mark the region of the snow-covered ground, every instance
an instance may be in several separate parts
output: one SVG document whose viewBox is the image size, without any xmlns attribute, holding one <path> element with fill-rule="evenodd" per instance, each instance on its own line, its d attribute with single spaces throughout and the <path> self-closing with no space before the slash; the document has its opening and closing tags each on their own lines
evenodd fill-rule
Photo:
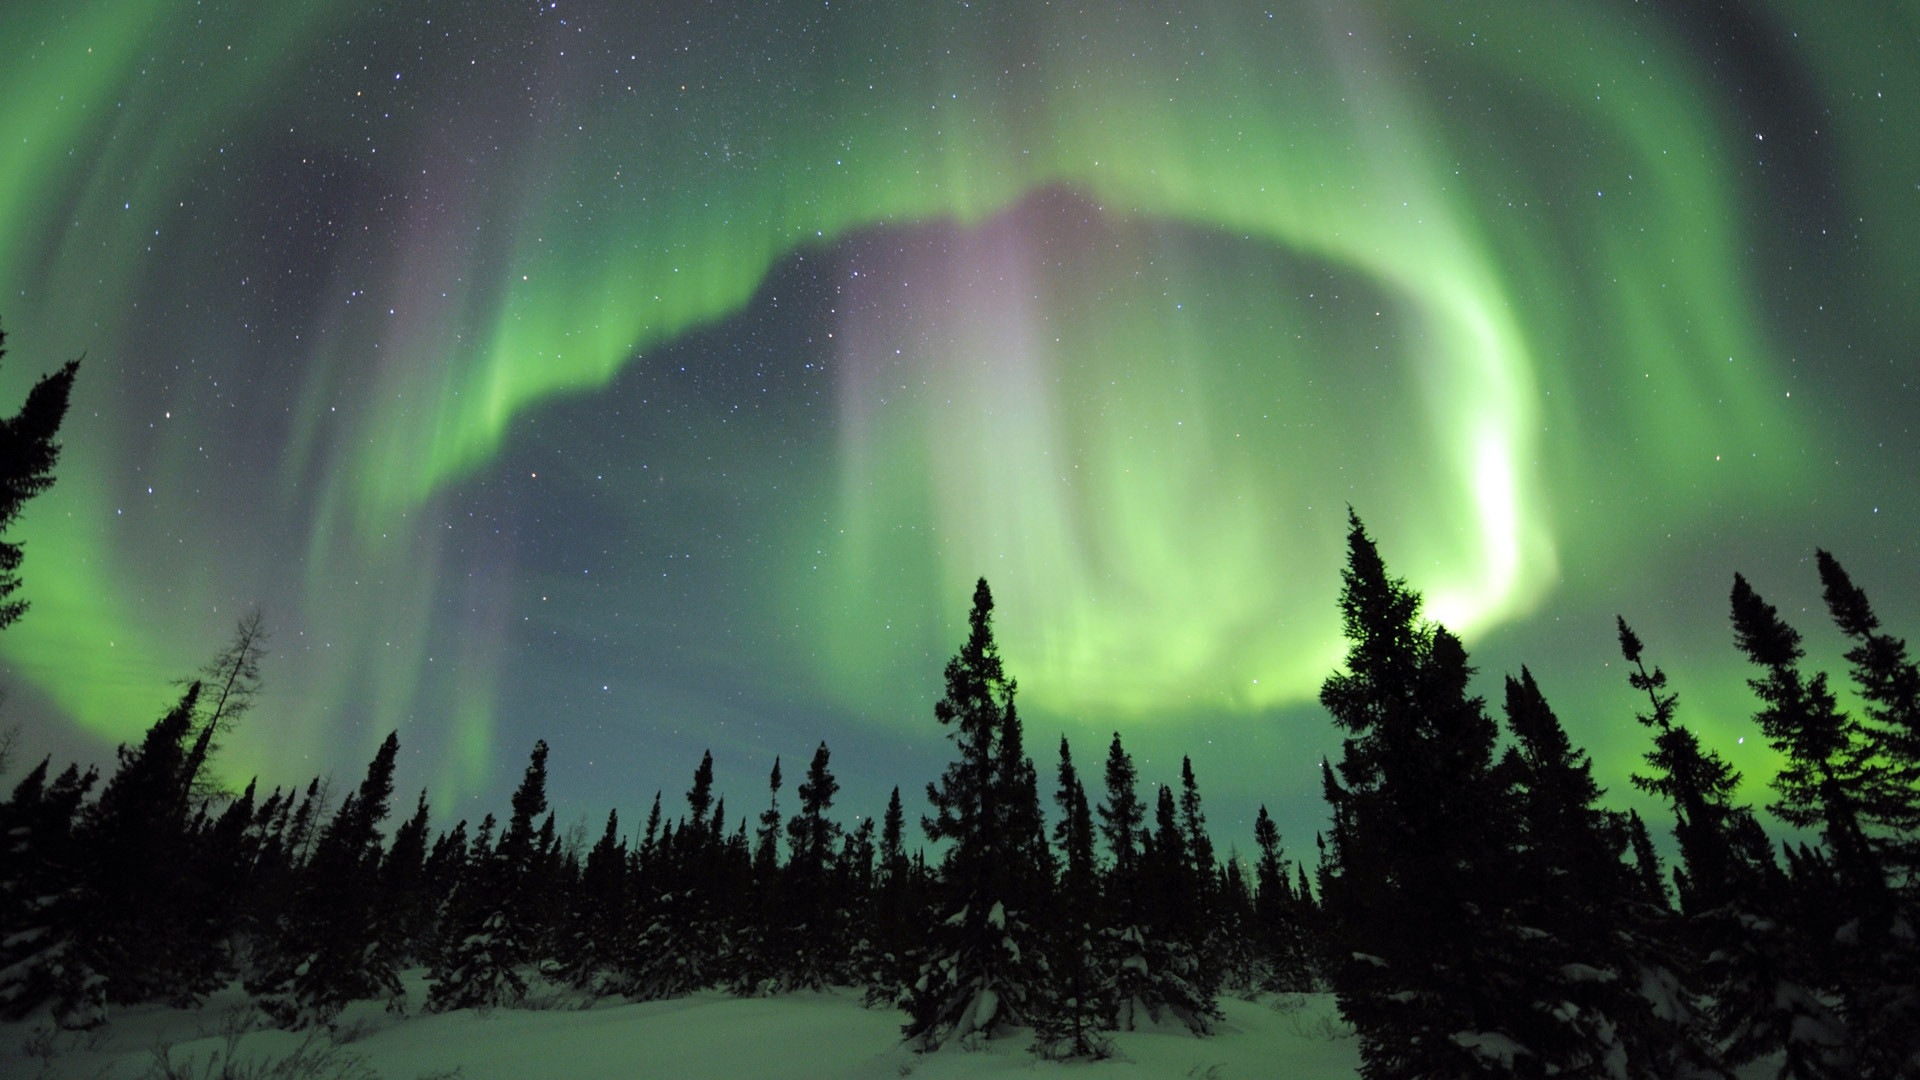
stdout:
<svg viewBox="0 0 1920 1080">
<path fill-rule="evenodd" d="M 336 1078 L 350 1080 L 458 1077 L 462 1080 L 598 1080 L 752 1080 L 758 1078 L 849 1080 L 908 1077 L 943 1080 L 1059 1075 L 1096 1080 L 1131 1078 L 1286 1078 L 1290 1080 L 1353 1080 L 1358 1066 L 1358 1047 L 1327 994 L 1219 1002 L 1226 1019 L 1217 1035 L 1197 1039 L 1182 1028 L 1114 1034 L 1115 1057 L 1107 1062 L 1058 1064 L 1036 1060 L 1023 1035 L 918 1055 L 899 1043 L 903 1013 L 862 1008 L 856 991 L 803 993 L 768 999 L 741 999 L 717 992 L 642 1004 L 535 995 L 532 1008 L 401 1017 L 372 1004 L 355 1005 L 342 1016 L 337 1045 L 331 1039 L 263 1029 L 237 987 L 190 1011 L 150 1007 L 117 1010 L 109 1027 L 98 1033 L 52 1035 L 44 1018 L 0 1026 L 0 1077 L 123 1080 L 142 1077 Z M 424 973 L 410 972 L 410 1001 L 424 1001 Z"/>
</svg>

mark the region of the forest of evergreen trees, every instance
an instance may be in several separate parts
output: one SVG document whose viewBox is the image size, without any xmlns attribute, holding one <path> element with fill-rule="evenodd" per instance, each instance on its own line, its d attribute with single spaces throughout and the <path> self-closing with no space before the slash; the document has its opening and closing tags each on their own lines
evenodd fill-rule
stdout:
<svg viewBox="0 0 1920 1080">
<path fill-rule="evenodd" d="M 535 979 L 642 1001 L 718 986 L 749 996 L 836 985 L 863 987 L 869 1004 L 905 1010 L 907 1035 L 926 1047 L 1032 1027 L 1045 1054 L 1099 1055 L 1105 1030 L 1173 1018 L 1205 1033 L 1221 990 L 1313 989 L 1322 966 L 1312 952 L 1315 913 L 1303 871 L 1289 863 L 1264 809 L 1258 822 L 1259 864 L 1249 869 L 1215 856 L 1192 768 L 1148 801 L 1118 734 L 1108 748 L 1099 803 L 1092 802 L 1062 739 L 1049 832 L 1038 780 L 990 630 L 991 597 L 983 580 L 976 591 L 969 640 L 948 667 L 937 718 L 950 727 L 958 757 L 926 794 L 932 808 L 921 827 L 942 854 L 934 865 L 909 838 L 906 806 L 896 787 L 877 832 L 870 817 L 851 830 L 831 816 L 837 787 L 827 745 L 817 748 L 784 814 L 782 762 L 773 763 L 763 810 L 729 819 L 708 755 L 695 768 L 683 811 L 670 819 L 657 793 L 644 826 L 630 834 L 612 812 L 593 844 L 562 838 L 546 800 L 548 746 L 536 743 L 507 817 L 433 831 L 427 794 L 388 836 L 398 736 L 387 737 L 358 786 L 334 802 L 322 778 L 300 789 L 220 795 L 207 776 L 218 737 L 252 701 L 262 636 L 257 618 L 244 621 L 235 640 L 108 775 L 42 760 L 17 783 L 0 816 L 8 840 L 0 862 L 0 1007 L 15 1018 L 47 1004 L 64 1028 L 104 1024 L 113 1005 L 192 1002 L 238 978 L 265 1014 L 290 1028 L 329 1024 L 349 1001 L 380 998 L 405 1009 L 398 971 L 417 964 L 431 970 L 425 1010 L 515 1006 Z"/>
<path fill-rule="evenodd" d="M 716 987 L 751 996 L 838 985 L 863 988 L 869 1005 L 903 1010 L 905 1037 L 924 1049 L 1032 1030 L 1041 1056 L 1103 1056 L 1110 1031 L 1173 1021 L 1208 1034 L 1220 995 L 1330 989 L 1357 1033 L 1367 1078 L 1489 1075 L 1654 1078 L 1718 1074 L 1773 1053 L 1789 1077 L 1892 1077 L 1920 1075 L 1920 669 L 1831 555 L 1817 553 L 1826 606 L 1845 639 L 1859 715 L 1841 710 L 1825 674 L 1803 670 L 1801 637 L 1737 574 L 1730 597 L 1735 646 L 1753 663 L 1758 725 L 1783 762 L 1765 812 L 1816 841 L 1776 847 L 1739 793 L 1740 776 L 1683 722 L 1676 695 L 1623 618 L 1617 636 L 1649 744 L 1634 784 L 1669 807 L 1677 863 L 1668 875 L 1641 818 L 1612 810 L 1528 670 L 1505 680 L 1501 725 L 1469 685 L 1473 670 L 1459 638 L 1421 617 L 1420 597 L 1387 568 L 1358 517 L 1351 517 L 1339 610 L 1349 652 L 1320 697 L 1343 737 L 1339 759 L 1322 767 L 1331 820 L 1311 882 L 1261 808 L 1252 867 L 1215 850 L 1190 762 L 1178 783 L 1145 790 L 1117 733 L 1091 793 L 1063 738 L 1047 810 L 992 629 L 993 599 L 983 579 L 935 710 L 955 757 L 925 793 L 924 844 L 909 839 L 908 805 L 896 787 L 882 818 L 849 829 L 832 815 L 838 785 L 822 743 L 783 809 L 783 763 L 773 761 L 762 810 L 729 815 L 705 756 L 680 803 L 658 795 L 637 831 L 610 813 L 597 840 L 561 837 L 546 798 L 548 746 L 536 743 L 506 817 L 436 829 L 426 792 L 390 832 L 397 735 L 385 739 L 357 787 L 336 797 L 324 778 L 299 788 L 221 792 L 211 774 L 220 739 L 253 705 L 264 634 L 256 617 L 111 770 L 35 764 L 0 809 L 0 1015 L 47 1010 L 63 1028 L 100 1026 L 118 1004 L 194 1002 L 237 979 L 276 1024 L 326 1026 L 356 999 L 437 1010 L 515 1007 L 537 982 L 645 1001 Z M 23 481 L 1 476 L 0 529 L 49 479 L 57 445 Z M 406 1002 L 398 972 L 419 965 L 431 972 L 425 1002 Z"/>
</svg>

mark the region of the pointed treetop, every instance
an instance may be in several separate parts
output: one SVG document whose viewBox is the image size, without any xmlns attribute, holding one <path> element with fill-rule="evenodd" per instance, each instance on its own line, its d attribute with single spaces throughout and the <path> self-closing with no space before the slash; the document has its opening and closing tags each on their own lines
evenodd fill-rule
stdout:
<svg viewBox="0 0 1920 1080">
<path fill-rule="evenodd" d="M 1731 593 L 1732 618 L 1737 646 L 1756 664 L 1771 668 L 1783 668 L 1792 664 L 1804 655 L 1799 633 L 1779 618 L 1776 608 L 1759 597 L 1742 575 L 1736 572 Z"/>
<path fill-rule="evenodd" d="M 1879 621 L 1872 611 L 1864 591 L 1857 587 L 1832 554 L 1823 549 L 1815 549 L 1823 588 L 1823 598 L 1833 618 L 1843 633 L 1852 638 L 1863 638 L 1879 630 Z"/>
</svg>

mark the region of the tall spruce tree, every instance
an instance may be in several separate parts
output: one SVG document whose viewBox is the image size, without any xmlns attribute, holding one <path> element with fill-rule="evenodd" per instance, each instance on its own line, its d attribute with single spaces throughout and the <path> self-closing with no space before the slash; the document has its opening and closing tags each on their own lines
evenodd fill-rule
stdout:
<svg viewBox="0 0 1920 1080">
<path fill-rule="evenodd" d="M 190 974 L 205 969 L 205 957 L 197 954 L 213 944 L 190 929 L 195 917 L 191 893 L 192 837 L 181 794 L 191 783 L 185 745 L 201 686 L 196 682 L 188 687 L 178 703 L 149 729 L 138 748 L 120 747 L 118 768 L 105 783 L 99 799 L 85 810 L 75 843 L 85 866 L 76 902 L 77 948 L 66 966 L 67 976 L 57 1011 L 63 1025 L 92 1026 L 105 1020 L 105 1005 L 194 998 L 205 989 Z"/>
<path fill-rule="evenodd" d="M 945 668 L 945 694 L 935 705 L 935 716 L 955 742 L 958 756 L 927 791 L 934 813 L 921 819 L 929 839 L 948 842 L 941 869 L 942 912 L 929 934 L 928 955 L 909 1002 L 906 1034 L 924 1049 L 979 1035 L 988 1038 L 1034 1019 L 1033 1000 L 1040 987 L 1041 941 L 1009 901 L 1019 895 L 1024 868 L 1011 865 L 1025 841 L 1022 806 L 1030 763 L 1008 763 L 1002 747 L 1017 685 L 1005 672 L 991 628 L 993 598 L 983 577 L 974 590 L 967 640 Z"/>
<path fill-rule="evenodd" d="M 1155 903 L 1156 877 L 1151 834 L 1145 829 L 1146 808 L 1137 791 L 1137 769 L 1116 731 L 1109 747 L 1104 773 L 1105 797 L 1096 811 L 1112 863 L 1105 876 L 1100 971 L 1105 981 L 1101 993 L 1112 1011 L 1110 1023 L 1120 1030 L 1130 1030 L 1157 1017 L 1164 1002 L 1156 983 L 1156 972 L 1165 969 L 1164 956 L 1155 964 L 1152 923 L 1158 909 Z"/>
<path fill-rule="evenodd" d="M 784 944 L 778 969 L 780 988 L 819 989 L 833 981 L 847 946 L 846 929 L 832 894 L 835 848 L 843 830 L 827 814 L 840 787 L 830 768 L 830 753 L 824 741 L 818 745 L 805 778 L 797 789 L 801 810 L 788 821 L 788 836 L 792 854 L 787 868 L 786 909 L 780 936 Z"/>
<path fill-rule="evenodd" d="M 1154 831 L 1141 859 L 1140 919 L 1137 957 L 1143 962 L 1129 1012 L 1144 1011 L 1155 1023 L 1172 1017 L 1197 1034 L 1210 1033 L 1220 1016 L 1215 1001 L 1218 978 L 1201 953 L 1209 916 L 1202 910 L 1202 875 L 1196 872 L 1171 786 L 1160 785 L 1156 799 Z M 1138 1016 L 1129 1015 L 1124 1026 L 1132 1027 Z"/>
<path fill-rule="evenodd" d="M 1222 957 L 1230 945 L 1227 937 L 1238 937 L 1242 931 L 1222 916 L 1219 866 L 1207 828 L 1202 800 L 1190 758 L 1183 756 L 1179 802 L 1179 827 L 1182 837 L 1191 891 L 1188 942 L 1194 953 L 1194 977 L 1190 982 L 1205 1004 L 1201 1014 L 1218 1017 L 1213 1003 L 1222 982 Z"/>
<path fill-rule="evenodd" d="M 1732 801 L 1742 776 L 1677 718 L 1677 699 L 1660 667 L 1647 670 L 1642 642 L 1621 617 L 1617 629 L 1631 687 L 1647 695 L 1651 711 L 1635 714 L 1640 723 L 1654 731 L 1654 748 L 1644 756 L 1650 771 L 1632 775 L 1637 788 L 1665 798 L 1673 811 L 1681 864 L 1673 873 L 1682 919 L 1671 938 L 1676 952 L 1691 961 L 1698 992 L 1673 995 L 1678 1008 L 1704 1012 L 1724 1067 L 1738 1067 L 1772 1051 L 1786 1050 L 1788 1076 L 1818 1076 L 1832 1048 L 1844 1040 L 1838 1035 L 1841 1023 L 1813 985 L 1801 942 L 1783 919 L 1785 881 L 1772 858 L 1771 845 L 1750 810 Z"/>
<path fill-rule="evenodd" d="M 1104 771 L 1105 798 L 1098 808 L 1100 836 L 1105 841 L 1112 864 L 1112 871 L 1116 876 L 1127 877 L 1136 873 L 1146 811 L 1137 794 L 1137 771 L 1130 756 L 1123 748 L 1120 736 L 1116 731 L 1110 744 Z"/>
<path fill-rule="evenodd" d="M 906 1007 L 908 988 L 919 972 L 919 939 L 924 920 L 921 885 L 904 845 L 904 811 L 898 786 L 892 789 L 883 817 L 877 852 L 876 889 L 867 928 L 874 947 L 874 965 L 865 997 L 868 1005 Z"/>
<path fill-rule="evenodd" d="M 27 501 L 51 488 L 61 448 L 56 438 L 66 412 L 79 361 L 72 359 L 56 371 L 37 380 L 19 411 L 11 417 L 0 417 L 0 537 L 13 526 Z M 13 598 L 21 583 L 18 573 L 24 554 L 21 544 L 0 539 L 0 630 L 19 620 L 29 606 L 26 600 Z M 0 330 L 0 359 L 5 357 L 5 332 Z"/>
<path fill-rule="evenodd" d="M 398 745 L 397 732 L 388 735 L 376 753 L 358 790 L 348 795 L 321 834 L 312 861 L 300 870 L 300 883 L 291 904 L 272 929 L 259 974 L 249 980 L 248 989 L 265 1012 L 280 1026 L 298 1028 L 332 1024 L 343 1007 L 353 1000 L 382 995 L 396 1008 L 405 998 L 398 976 L 398 942 L 387 931 L 392 912 L 381 884 L 381 823 L 388 817 Z"/>
<path fill-rule="evenodd" d="M 1817 827 L 1831 853 L 1854 912 L 1883 908 L 1887 898 L 1885 872 L 1868 844 L 1860 819 L 1860 805 L 1868 784 L 1870 747 L 1857 721 L 1839 709 L 1823 671 L 1804 678 L 1797 664 L 1805 655 L 1799 634 L 1736 573 L 1731 594 L 1732 617 L 1737 647 L 1765 674 L 1748 682 L 1764 705 L 1754 719 L 1784 762 L 1772 783 L 1781 798 L 1768 807 L 1777 817 L 1798 828 Z"/>
<path fill-rule="evenodd" d="M 1736 573 L 1731 599 L 1736 645 L 1764 674 L 1748 681 L 1763 705 L 1754 719 L 1784 762 L 1772 783 L 1779 797 L 1768 809 L 1792 826 L 1818 829 L 1826 850 L 1790 859 L 1797 898 L 1792 929 L 1803 941 L 1804 966 L 1797 974 L 1837 1002 L 1839 1015 L 1827 1046 L 1794 1037 L 1808 1026 L 1799 1016 L 1787 1034 L 1789 1056 L 1806 1061 L 1808 1075 L 1887 1077 L 1914 1075 L 1920 1063 L 1920 951 L 1915 944 L 1913 911 L 1894 893 L 1880 849 L 1869 840 L 1864 823 L 1871 807 L 1885 807 L 1882 794 L 1895 742 L 1871 737 L 1858 721 L 1839 709 L 1823 671 L 1805 677 L 1798 668 L 1804 654 L 1799 634 Z M 1829 591 L 1847 609 L 1843 572 L 1835 565 L 1825 576 Z M 1865 621 L 1853 607 L 1855 627 Z"/>
<path fill-rule="evenodd" d="M 704 752 L 686 796 L 689 814 L 676 825 L 663 825 L 656 840 L 643 840 L 635 871 L 639 884 L 638 932 L 628 947 L 614 988 L 635 1001 L 671 998 L 724 981 L 736 974 L 728 968 L 736 949 L 736 928 L 727 908 L 739 897 L 722 895 L 729 872 L 729 842 L 723 834 L 724 804 L 713 797 L 714 769 L 711 752 Z M 739 842 L 740 878 L 750 880 L 752 855 L 742 834 Z M 650 816 L 647 836 L 654 835 Z"/>
<path fill-rule="evenodd" d="M 1516 1019 L 1531 1003 L 1508 918 L 1513 811 L 1492 769 L 1496 730 L 1480 699 L 1468 695 L 1466 653 L 1452 633 L 1420 619 L 1420 598 L 1403 580 L 1391 577 L 1359 518 L 1351 513 L 1340 607 L 1348 649 L 1344 669 L 1324 682 L 1320 698 L 1345 736 L 1340 762 L 1324 778 L 1334 817 L 1329 861 L 1322 882 L 1324 909 L 1337 956 L 1330 975 L 1341 1009 L 1359 1034 L 1363 1075 L 1370 1080 L 1524 1070 L 1534 1051 L 1519 1040 Z"/>
<path fill-rule="evenodd" d="M 1099 886 L 1091 809 L 1072 759 L 1068 739 L 1061 737 L 1054 802 L 1060 814 L 1052 832 L 1062 871 L 1056 895 L 1055 915 L 1047 929 L 1052 945 L 1054 985 L 1048 1008 L 1036 1021 L 1036 1052 L 1049 1058 L 1103 1058 L 1111 1055 L 1112 1041 L 1100 1033 L 1109 1023 L 1113 1007 L 1102 992 L 1103 979 L 1097 967 Z"/>
<path fill-rule="evenodd" d="M 1887 867 L 1903 878 L 1902 886 L 1910 899 L 1920 897 L 1920 666 L 1909 655 L 1905 641 L 1883 631 L 1867 597 L 1831 553 L 1819 549 L 1817 558 L 1825 603 L 1836 625 L 1852 644 L 1846 654 L 1852 680 L 1865 711 L 1865 732 L 1875 769 L 1867 775 L 1868 786 L 1862 795 L 1859 813 L 1877 829 L 1874 840 Z"/>
<path fill-rule="evenodd" d="M 735 994 L 748 995 L 772 992 L 780 988 L 776 970 L 784 963 L 789 944 L 783 932 L 785 920 L 785 871 L 780 862 L 779 837 L 786 823 L 779 806 L 779 792 L 783 784 L 781 761 L 777 755 L 769 775 L 769 806 L 759 814 L 755 831 L 747 905 L 752 912 L 742 929 L 732 990 Z"/>
<path fill-rule="evenodd" d="M 1254 870 L 1253 918 L 1252 929 L 1258 947 L 1264 955 L 1266 970 L 1259 988 L 1284 992 L 1304 992 L 1314 989 L 1317 982 L 1313 955 L 1308 944 L 1300 897 L 1292 884 L 1279 831 L 1263 803 L 1255 819 L 1254 837 L 1259 853 Z"/>
<path fill-rule="evenodd" d="M 617 811 L 610 811 L 601 835 L 587 855 L 576 887 L 568 904 L 567 931 L 559 958 L 559 974 L 569 985 L 596 995 L 609 992 L 632 914 L 632 886 L 627 845 L 620 836 Z"/>
<path fill-rule="evenodd" d="M 393 841 L 380 865 L 380 887 L 387 906 L 387 917 L 382 920 L 381 933 L 387 949 L 401 968 L 428 962 L 426 944 L 429 940 L 440 897 L 433 889 L 428 873 L 430 814 L 426 790 L 422 789 L 417 798 L 415 812 L 395 833 Z"/>
<path fill-rule="evenodd" d="M 1711 1051 L 1697 1036 L 1667 941 L 1669 910 L 1644 892 L 1643 882 L 1624 860 L 1632 835 L 1627 816 L 1604 809 L 1587 755 L 1573 744 L 1528 669 L 1505 681 L 1504 713 L 1515 743 L 1500 766 L 1518 810 L 1519 844 L 1512 916 L 1523 929 L 1518 953 L 1534 973 L 1538 998 L 1557 1007 L 1532 1009 L 1515 1019 L 1538 1067 L 1558 1076 L 1623 1076 L 1659 1080 L 1714 1065 Z"/>
<path fill-rule="evenodd" d="M 524 776 L 512 799 L 512 815 L 496 846 L 488 844 L 492 816 L 487 817 L 470 857 L 467 877 L 462 880 L 448 921 L 455 931 L 441 961 L 430 970 L 426 1009 L 433 1012 L 519 1004 L 529 990 L 524 969 L 539 958 L 537 934 L 545 913 L 534 910 L 535 893 L 539 890 L 542 849 L 534 819 L 546 811 L 546 743 L 542 739 L 535 744 Z"/>
<path fill-rule="evenodd" d="M 1657 665 L 1649 672 L 1643 659 L 1644 645 L 1622 617 L 1617 617 L 1618 637 L 1625 660 L 1632 668 L 1628 674 L 1629 685 L 1648 696 L 1651 711 L 1635 714 L 1640 723 L 1654 731 L 1654 747 L 1644 757 L 1651 770 L 1633 775 L 1635 787 L 1668 800 L 1675 818 L 1674 832 L 1683 865 L 1673 872 L 1682 911 L 1696 913 L 1716 908 L 1760 884 L 1752 867 L 1742 856 L 1740 844 L 1741 820 L 1752 815 L 1731 801 L 1742 775 L 1700 740 L 1691 729 L 1676 721 L 1677 695 L 1667 691 L 1667 676 Z"/>
<path fill-rule="evenodd" d="M 44 760 L 21 780 L 8 803 L 0 806 L 0 835 L 7 839 L 0 847 L 0 925 L 8 929 L 0 939 L 0 1016 L 18 1020 L 50 999 L 61 998 L 55 1022 L 93 1019 L 89 1013 L 74 1017 L 73 1006 L 86 998 L 86 988 L 73 979 L 77 936 L 84 928 L 80 925 L 84 864 L 75 839 L 82 805 L 99 778 L 98 771 L 71 765 L 49 783 L 46 777 L 51 760 Z"/>
</svg>

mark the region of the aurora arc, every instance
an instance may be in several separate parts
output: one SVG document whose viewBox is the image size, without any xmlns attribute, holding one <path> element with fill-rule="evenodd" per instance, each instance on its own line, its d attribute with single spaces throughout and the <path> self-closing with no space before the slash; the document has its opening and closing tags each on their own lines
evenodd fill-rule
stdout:
<svg viewBox="0 0 1920 1080">
<path fill-rule="evenodd" d="M 588 6 L 487 8 L 365 22 L 343 3 L 231 6 L 105 3 L 6 15 L 6 40 L 31 44 L 0 79 L 14 116 L 0 127 L 0 294 L 16 345 L 79 346 L 102 358 L 77 401 L 57 507 L 23 523 L 31 551 L 35 616 L 0 643 L 18 674 L 103 738 L 127 738 L 151 719 L 155 687 L 201 658 L 165 627 L 300 565 L 296 622 L 331 651 L 296 675 L 287 740 L 317 753 L 343 701 L 365 714 L 366 741 L 431 714 L 450 753 L 440 783 L 470 790 L 492 765 L 498 681 L 522 597 L 437 541 L 432 527 L 543 408 L 601 390 L 663 351 L 742 315 L 781 267 L 898 235 L 897 253 L 834 309 L 835 477 L 775 532 L 778 552 L 752 572 L 770 618 L 813 612 L 804 665 L 822 693 L 866 714 L 885 712 L 888 675 L 925 652 L 885 630 L 888 610 L 930 605 L 952 624 L 977 573 L 992 578 L 1023 697 L 1051 715 L 1143 723 L 1192 703 L 1248 713 L 1309 699 L 1339 651 L 1332 611 L 1342 501 L 1360 505 L 1446 623 L 1474 635 L 1524 619 L 1561 583 L 1571 491 L 1596 503 L 1700 487 L 1763 507 L 1804 467 L 1806 434 L 1782 404 L 1782 361 L 1743 269 L 1741 139 L 1703 67 L 1666 23 L 1583 5 L 1545 15 L 1529 4 L 1221 7 L 1197 22 L 1154 7 L 1090 13 L 897 5 L 789 10 L 759 20 L 691 7 L 643 20 Z M 204 466 L 180 441 L 138 429 L 114 364 L 152 348 L 138 300 L 179 304 L 163 265 L 279 238 L 247 232 L 269 200 L 309 200 L 328 218 L 279 260 L 307 279 L 278 331 L 281 418 L 255 419 L 264 457 L 235 474 L 271 499 L 274 522 L 215 526 L 213 553 L 138 553 L 101 532 L 139 473 L 162 491 L 192 487 Z M 1324 292 L 1283 282 L 1327 282 L 1343 318 L 1371 318 L 1381 330 L 1330 330 Z M 323 197 L 283 191 L 313 161 L 332 162 Z M 449 602 L 477 614 L 450 643 L 437 613 Z M 219 365 L 220 331 L 176 331 Z M 379 604 L 339 602 L 363 581 L 379 583 Z"/>
</svg>

